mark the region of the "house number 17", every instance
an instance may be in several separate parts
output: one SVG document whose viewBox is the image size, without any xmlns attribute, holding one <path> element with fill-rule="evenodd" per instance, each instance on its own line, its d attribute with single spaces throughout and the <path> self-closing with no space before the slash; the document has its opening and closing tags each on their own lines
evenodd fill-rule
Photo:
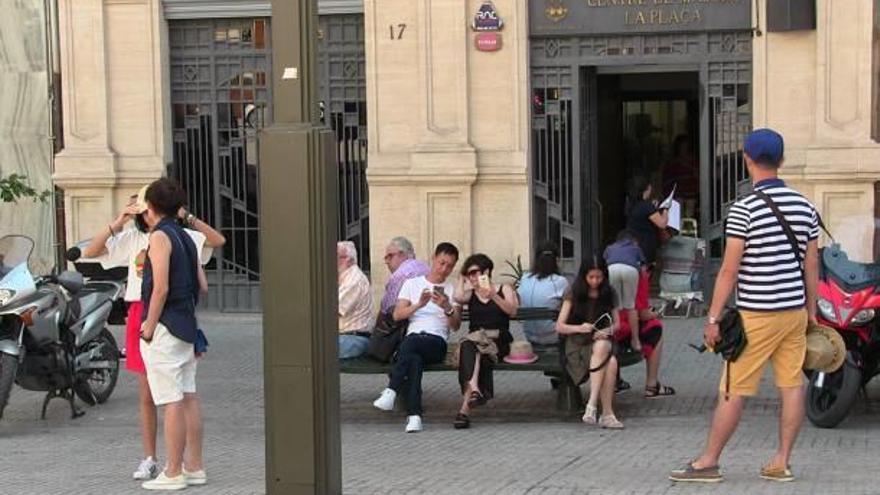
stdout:
<svg viewBox="0 0 880 495">
<path fill-rule="evenodd" d="M 399 40 L 403 38 L 403 35 L 406 29 L 407 25 L 403 23 L 395 25 L 389 25 L 389 34 L 391 40 Z"/>
</svg>

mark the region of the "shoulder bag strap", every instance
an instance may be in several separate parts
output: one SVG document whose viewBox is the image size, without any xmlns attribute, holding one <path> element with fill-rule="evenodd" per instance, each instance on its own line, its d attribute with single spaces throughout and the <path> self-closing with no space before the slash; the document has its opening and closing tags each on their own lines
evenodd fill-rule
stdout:
<svg viewBox="0 0 880 495">
<path fill-rule="evenodd" d="M 796 237 L 791 227 L 777 206 L 767 194 L 762 191 L 756 189 L 754 192 L 756 196 L 762 199 L 777 219 L 794 251 L 805 289 L 806 286 L 804 260 Z"/>
<path fill-rule="evenodd" d="M 755 190 L 754 194 L 765 202 L 778 221 L 793 249 L 803 276 L 803 256 L 801 252 L 799 244 L 793 230 L 777 206 L 767 194 L 759 190 Z"/>
</svg>

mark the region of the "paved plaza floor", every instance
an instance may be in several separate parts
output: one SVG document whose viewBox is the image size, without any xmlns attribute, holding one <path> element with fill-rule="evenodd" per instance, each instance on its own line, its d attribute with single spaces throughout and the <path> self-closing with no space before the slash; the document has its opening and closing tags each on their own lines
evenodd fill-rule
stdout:
<svg viewBox="0 0 880 495">
<path fill-rule="evenodd" d="M 633 389 L 618 396 L 619 418 L 627 425 L 625 431 L 611 432 L 582 425 L 578 417 L 554 411 L 555 397 L 547 379 L 537 372 L 501 372 L 496 375 L 496 399 L 475 414 L 471 430 L 455 431 L 451 424 L 458 403 L 456 377 L 451 373 L 432 373 L 425 376 L 425 432 L 405 435 L 403 413 L 380 413 L 369 405 L 385 385 L 383 376 L 343 376 L 341 395 L 344 493 L 349 494 L 744 494 L 880 494 L 875 481 L 880 458 L 880 406 L 860 401 L 851 417 L 835 430 L 821 430 L 806 424 L 792 462 L 798 481 L 783 485 L 758 480 L 757 471 L 775 448 L 778 405 L 769 380 L 758 397 L 748 403 L 745 419 L 722 461 L 728 481 L 715 486 L 678 486 L 666 480 L 666 473 L 694 456 L 704 441 L 720 368 L 720 359 L 696 354 L 684 344 L 699 340 L 699 320 L 667 320 L 667 350 L 661 378 L 680 392 L 673 398 L 646 401 L 640 394 L 645 382 L 643 364 L 623 370 Z M 65 403 L 53 402 L 46 421 L 38 419 L 43 395 L 15 390 L 0 426 L 0 494 L 113 494 L 144 493 L 130 477 L 140 456 L 135 379 L 124 373 L 112 398 L 103 406 L 87 409 L 86 417 L 70 421 Z M 208 494 L 255 494 L 264 492 L 264 462 L 261 339 L 259 316 L 204 314 L 201 319 L 211 341 L 210 356 L 199 365 L 199 387 L 204 403 L 206 430 L 206 458 L 211 485 L 186 491 Z M 880 385 L 869 386 L 869 397 L 880 397 Z"/>
</svg>

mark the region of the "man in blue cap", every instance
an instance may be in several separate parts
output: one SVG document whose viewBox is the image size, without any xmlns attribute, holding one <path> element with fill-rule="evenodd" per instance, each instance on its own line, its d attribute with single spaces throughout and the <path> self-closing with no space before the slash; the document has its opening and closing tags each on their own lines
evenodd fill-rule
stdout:
<svg viewBox="0 0 880 495">
<path fill-rule="evenodd" d="M 782 402 L 778 451 L 760 471 L 761 478 L 773 481 L 793 481 L 789 458 L 804 417 L 804 392 L 802 386 L 802 368 L 806 351 L 806 331 L 808 322 L 816 322 L 816 290 L 818 283 L 818 216 L 812 204 L 799 193 L 787 187 L 777 174 L 785 156 L 783 138 L 772 129 L 757 129 L 747 136 L 744 145 L 744 157 L 754 192 L 731 206 L 726 223 L 726 246 L 722 265 L 716 280 L 714 293 L 704 331 L 704 343 L 711 349 L 721 341 L 719 323 L 726 303 L 736 287 L 737 306 L 747 340 L 745 348 L 736 360 L 728 363 L 722 377 L 718 402 L 704 451 L 699 457 L 669 475 L 670 480 L 682 482 L 718 482 L 723 480 L 719 460 L 722 450 L 735 431 L 741 417 L 745 398 L 757 393 L 765 365 L 770 361 Z"/>
</svg>

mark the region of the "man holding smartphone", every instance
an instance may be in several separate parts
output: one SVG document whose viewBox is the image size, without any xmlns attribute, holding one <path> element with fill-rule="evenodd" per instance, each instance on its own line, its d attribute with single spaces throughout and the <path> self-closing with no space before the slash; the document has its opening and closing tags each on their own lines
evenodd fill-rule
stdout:
<svg viewBox="0 0 880 495">
<path fill-rule="evenodd" d="M 408 417 L 405 432 L 417 432 L 422 430 L 421 379 L 425 365 L 442 362 L 446 356 L 447 346 L 446 340 L 451 330 L 457 330 L 461 324 L 460 306 L 452 302 L 453 285 L 447 280 L 458 261 L 459 251 L 454 245 L 444 242 L 435 248 L 430 274 L 407 280 L 400 291 L 393 315 L 395 321 L 409 320 L 407 334 L 400 346 L 388 386 L 373 404 L 379 409 L 389 411 L 393 409 L 397 394 L 402 391 L 407 381 L 406 405 Z"/>
</svg>

